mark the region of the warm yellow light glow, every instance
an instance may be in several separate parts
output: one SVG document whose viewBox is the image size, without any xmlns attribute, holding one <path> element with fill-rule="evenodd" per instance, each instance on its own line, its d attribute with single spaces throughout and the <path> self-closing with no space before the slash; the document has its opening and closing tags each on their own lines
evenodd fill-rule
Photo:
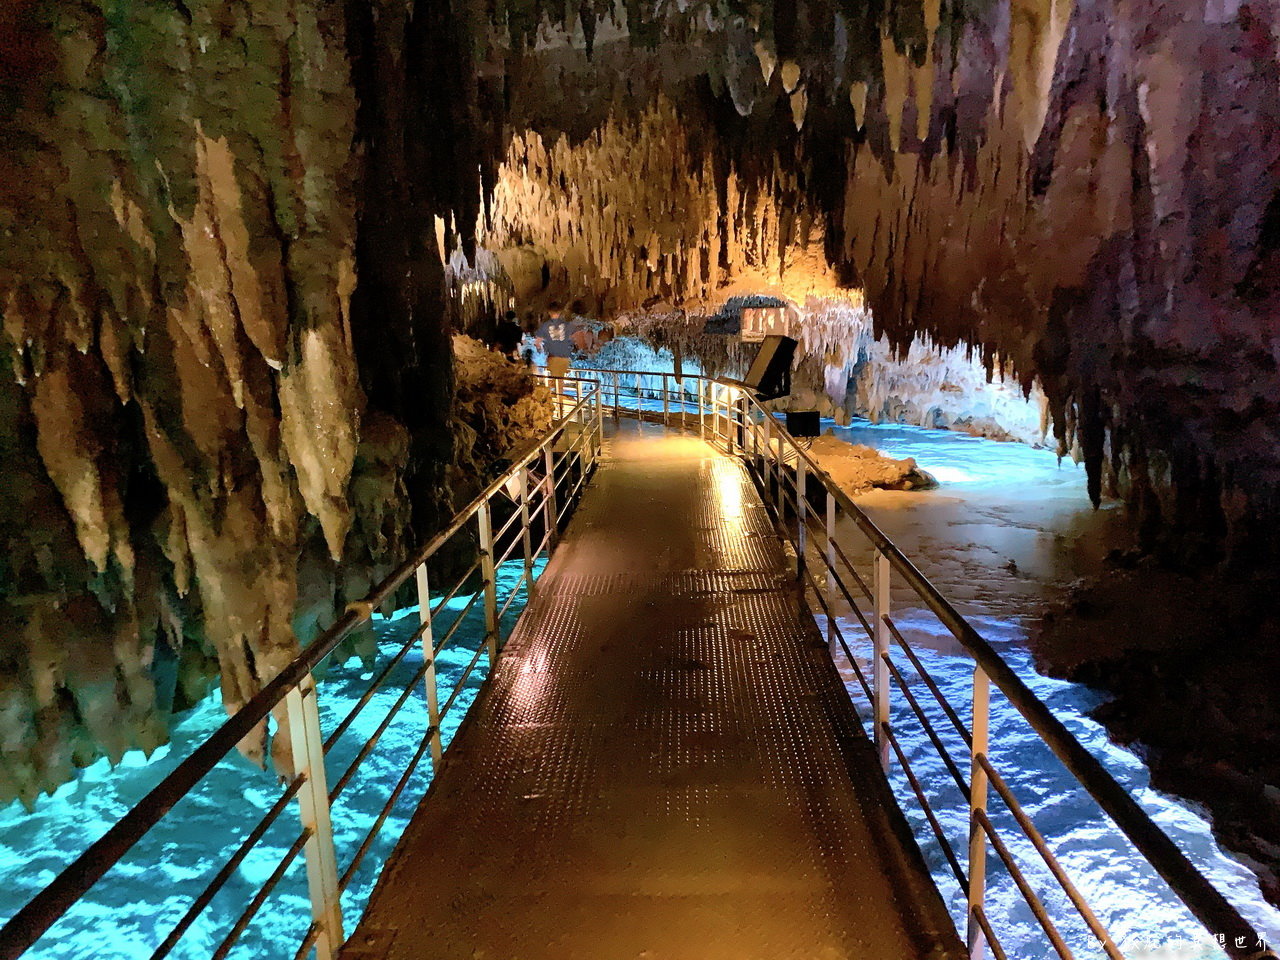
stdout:
<svg viewBox="0 0 1280 960">
<path fill-rule="evenodd" d="M 742 480 L 736 469 L 725 469 L 718 461 L 715 466 L 717 498 L 721 516 L 728 523 L 733 524 L 737 533 L 743 533 L 745 516 L 742 484 Z"/>
</svg>

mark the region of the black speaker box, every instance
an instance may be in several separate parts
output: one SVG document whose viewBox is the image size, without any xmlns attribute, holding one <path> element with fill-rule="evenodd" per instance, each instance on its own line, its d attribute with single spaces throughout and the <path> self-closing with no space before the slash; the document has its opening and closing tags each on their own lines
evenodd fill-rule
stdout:
<svg viewBox="0 0 1280 960">
<path fill-rule="evenodd" d="M 821 431 L 820 422 L 820 416 L 818 411 L 788 411 L 786 415 L 786 428 L 793 438 L 807 438 L 818 437 Z"/>
<path fill-rule="evenodd" d="M 774 399 L 789 395 L 791 368 L 797 341 L 787 336 L 770 335 L 765 338 L 745 379 L 742 384 L 755 392 L 758 400 Z"/>
</svg>

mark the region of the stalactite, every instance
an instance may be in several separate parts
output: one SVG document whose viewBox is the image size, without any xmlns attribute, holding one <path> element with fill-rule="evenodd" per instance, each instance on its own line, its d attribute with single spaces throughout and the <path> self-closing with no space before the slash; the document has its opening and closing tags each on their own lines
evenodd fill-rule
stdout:
<svg viewBox="0 0 1280 960">
<path fill-rule="evenodd" d="M 480 231 L 480 241 L 500 256 L 511 257 L 516 250 L 538 251 L 531 264 L 553 264 L 560 298 L 588 296 L 610 311 L 625 310 L 656 299 L 671 303 L 706 303 L 722 295 L 727 282 L 786 287 L 791 291 L 836 288 L 828 267 L 820 262 L 821 234 L 816 226 L 783 239 L 778 211 L 770 199 L 784 188 L 781 173 L 773 170 L 761 188 L 749 190 L 728 161 L 728 182 L 717 183 L 718 164 L 703 141 L 692 139 L 686 120 L 669 100 L 662 99 L 632 123 L 611 119 L 589 139 L 577 145 L 562 136 L 549 143 L 532 131 L 514 137 L 499 173 L 488 224 Z M 701 250 L 716 250 L 704 259 Z"/>
<path fill-rule="evenodd" d="M 0 47 L 0 97 L 13 109 L 0 116 L 0 189 L 3 418 L 0 440 L 7 471 L 27 489 L 0 502 L 9 561 L 0 572 L 0 618 L 12 643 L 0 673 L 4 750 L 0 760 L 0 797 L 33 800 L 96 758 L 163 743 L 169 711 L 188 705 L 217 670 L 228 711 L 245 702 L 354 596 L 405 549 L 407 509 L 389 504 L 410 473 L 409 434 L 386 408 L 368 410 L 357 367 L 352 296 L 357 283 L 355 182 L 363 168 L 351 144 L 358 110 L 341 7 L 266 2 L 252 6 L 212 3 L 191 11 L 162 4 L 51 6 L 21 20 L 43 71 L 26 76 L 8 70 L 14 50 Z M 264 727 L 241 743 L 243 753 L 260 762 L 286 738 L 284 727 L 270 745 Z M 413 304 L 425 321 L 442 328 L 442 287 L 433 318 L 428 299 Z M 152 664 L 176 661 L 176 677 Z M 446 374 L 441 415 L 449 417 Z"/>
<path fill-rule="evenodd" d="M 1143 528 L 1191 551 L 1242 558 L 1279 555 L 1277 509 L 1275 332 L 1280 106 L 1275 0 L 1245 5 L 1056 0 L 911 5 L 757 4 L 441 0 L 431 4 L 206 3 L 191 9 L 148 3 L 26 6 L 4 13 L 18 40 L 0 47 L 0 183 L 3 451 L 24 488 L 2 501 L 10 556 L 0 591 L 0 619 L 16 639 L 0 695 L 11 748 L 0 757 L 0 794 L 31 798 L 98 753 L 159 742 L 164 711 L 200 687 L 216 652 L 229 708 L 249 697 L 335 605 L 378 567 L 377 547 L 425 535 L 448 513 L 458 473 L 449 322 L 474 323 L 503 306 L 583 297 L 600 315 L 700 320 L 753 293 L 792 302 L 804 316 L 805 389 L 834 409 L 949 420 L 935 395 L 959 369 L 1036 398 L 1061 450 L 1086 459 L 1098 492 L 1114 487 L 1143 510 Z M 742 363 L 743 352 L 697 327 L 680 342 L 711 368 Z M 185 672 L 170 691 L 147 679 L 156 644 L 171 645 Z M 808 306 L 810 299 L 855 304 L 866 298 L 858 329 Z M 890 376 L 861 383 L 853 370 L 870 355 Z M 411 500 L 403 512 L 376 507 L 378 487 Z M 40 518 L 39 543 L 24 529 L 26 515 Z M 359 561 L 339 576 L 335 557 Z"/>
<path fill-rule="evenodd" d="M 1235 297 L 1257 239 L 1264 199 L 1275 195 L 1276 11 L 1125 7 L 1103 0 L 1014 0 L 994 7 L 929 1 L 850 18 L 848 13 L 793 17 L 766 1 L 748 15 L 673 4 L 661 13 L 669 63 L 685 41 L 706 52 L 711 79 L 742 76 L 737 58 L 748 57 L 765 86 L 748 94 L 739 79 L 727 84 L 733 116 L 708 123 L 678 74 L 668 84 L 647 80 L 650 98 L 666 94 L 681 116 L 672 126 L 699 127 L 715 161 L 715 190 L 725 198 L 715 233 L 679 226 L 636 230 L 646 255 L 628 267 L 630 235 L 612 230 L 570 261 L 606 310 L 646 301 L 655 309 L 716 307 L 764 251 L 786 247 L 789 225 L 805 214 L 787 178 L 833 183 L 817 219 L 837 269 L 862 283 L 878 329 L 902 352 L 924 334 L 942 350 L 970 350 L 990 369 L 999 357 L 1009 379 L 1032 393 L 1042 384 L 1046 416 L 1064 453 L 1085 455 L 1084 436 L 1109 436 L 1107 457 L 1090 454 L 1100 489 L 1261 483 L 1254 504 L 1271 503 L 1270 487 L 1245 447 L 1230 438 L 1206 455 L 1214 404 L 1245 410 L 1234 397 L 1260 395 L 1232 377 L 1208 376 L 1216 400 L 1204 408 L 1162 368 L 1165 351 L 1207 371 L 1222 344 L 1238 337 L 1251 346 L 1250 370 L 1266 379 L 1257 310 Z M 1195 467 L 1174 477 L 1156 473 L 1136 486 L 1131 473 L 1152 463 L 1138 448 L 1161 443 L 1169 428 L 1187 436 Z M 1206 171 L 1222 169 L 1210 143 L 1237 157 L 1251 185 L 1239 217 L 1218 208 L 1225 196 Z M 1141 497 L 1171 523 L 1146 527 L 1177 531 L 1198 523 L 1180 504 L 1210 500 L 1241 516 L 1240 500 L 1225 493 L 1211 498 Z M 1202 119 L 1236 90 L 1246 103 L 1223 128 Z M 718 245 L 727 275 L 710 276 L 688 251 Z M 846 170 L 830 174 L 831 129 L 843 130 Z M 587 282 L 580 266 L 598 254 L 620 272 Z M 1230 226 L 1234 253 L 1209 241 L 1215 219 Z M 1259 435 L 1271 437 L 1263 402 L 1245 417 Z M 560 202 L 552 183 L 537 202 L 544 211 Z M 1173 425 L 1161 409 L 1171 398 L 1182 413 Z M 795 138 L 778 137 L 777 117 L 786 116 Z M 1211 335 L 1198 320 L 1208 313 L 1223 327 Z M 594 216 L 590 199 L 567 219 Z M 670 232 L 687 233 L 689 241 L 663 246 Z M 1088 402 L 1089 391 L 1102 391 L 1107 403 Z M 1206 63 L 1231 64 L 1226 76 Z M 504 227 L 500 243 L 519 233 Z M 690 221 L 706 216 L 695 204 Z M 1208 468 L 1228 459 L 1233 469 Z"/>
</svg>

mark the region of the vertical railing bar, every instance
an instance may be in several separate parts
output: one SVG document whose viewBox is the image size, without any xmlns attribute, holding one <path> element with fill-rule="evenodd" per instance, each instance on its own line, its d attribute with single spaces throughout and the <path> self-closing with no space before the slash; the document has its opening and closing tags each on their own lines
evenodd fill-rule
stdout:
<svg viewBox="0 0 1280 960">
<path fill-rule="evenodd" d="M 806 487 L 806 480 L 805 461 L 802 457 L 797 459 L 797 483 L 800 494 L 797 498 L 797 579 L 801 578 L 805 571 L 808 542 L 807 511 L 807 503 L 803 494 Z"/>
<path fill-rule="evenodd" d="M 334 960 L 344 940 L 340 902 L 337 884 L 336 852 L 334 847 L 322 735 L 317 704 L 318 693 L 313 677 L 309 673 L 284 696 L 294 770 L 306 778 L 298 794 L 300 819 L 304 830 L 310 834 L 305 843 L 305 858 L 312 917 L 319 929 L 316 944 L 317 960 Z"/>
<path fill-rule="evenodd" d="M 490 674 L 496 665 L 498 632 L 497 615 L 497 599 L 496 570 L 491 518 L 491 506 L 489 501 L 483 501 L 477 511 L 479 546 L 481 553 L 485 595 L 485 626 L 486 632 L 485 643 L 488 654 Z"/>
<path fill-rule="evenodd" d="M 436 731 L 431 735 L 431 751 L 433 770 L 438 770 L 442 757 L 442 745 L 439 732 L 439 707 L 434 644 L 433 621 L 431 610 L 429 577 L 426 562 L 418 566 L 415 575 L 419 606 L 419 617 L 421 626 L 423 658 L 427 668 L 423 678 L 426 697 L 428 729 Z"/>
<path fill-rule="evenodd" d="M 558 540 L 558 519 L 556 482 L 554 466 L 554 455 L 553 451 L 554 441 L 550 441 L 544 450 L 545 475 L 544 479 L 545 487 L 544 498 L 549 507 L 544 521 L 548 529 L 547 535 L 550 539 L 551 549 L 553 551 Z"/>
<path fill-rule="evenodd" d="M 881 725 L 890 723 L 890 698 L 888 662 L 889 634 L 884 618 L 890 614 L 891 592 L 891 568 L 888 558 L 878 550 L 874 552 L 873 583 L 875 613 L 873 645 L 874 651 L 874 674 L 876 747 L 883 768 L 887 771 L 889 767 L 889 756 L 888 745 L 880 731 Z"/>
<path fill-rule="evenodd" d="M 981 931 L 973 920 L 974 909 L 984 907 L 986 881 L 986 835 L 978 822 L 978 812 L 985 814 L 988 791 L 987 776 L 979 758 L 989 751 L 990 684 L 988 676 L 981 666 L 975 665 L 973 679 L 971 736 L 971 766 L 969 804 L 969 836 L 968 867 L 969 887 L 966 893 L 969 920 L 967 934 L 970 960 L 980 960 L 983 954 Z"/>
<path fill-rule="evenodd" d="M 521 534 L 524 556 L 525 575 L 531 583 L 533 563 L 529 480 L 527 466 L 522 466 L 518 472 L 518 490 L 521 520 Z"/>
<path fill-rule="evenodd" d="M 971 919 L 976 921 L 986 941 L 990 945 L 997 960 L 1009 960 L 1006 953 L 990 925 L 984 909 L 980 906 L 975 906 L 971 912 Z"/>
<path fill-rule="evenodd" d="M 596 412 L 596 448 L 593 462 L 600 457 L 604 442 L 604 431 L 606 396 L 602 383 L 597 389 L 595 406 Z"/>
<path fill-rule="evenodd" d="M 826 575 L 825 580 L 828 611 L 834 611 L 835 605 L 835 587 L 834 536 L 836 519 L 835 508 L 835 498 L 828 495 L 825 503 L 826 557 Z M 827 641 L 829 646 L 834 643 L 834 628 L 832 616 L 829 612 L 828 617 Z"/>
<path fill-rule="evenodd" d="M 706 421 L 705 398 L 707 381 L 701 377 L 697 380 L 698 402 L 699 434 L 700 439 L 706 440 Z"/>
</svg>

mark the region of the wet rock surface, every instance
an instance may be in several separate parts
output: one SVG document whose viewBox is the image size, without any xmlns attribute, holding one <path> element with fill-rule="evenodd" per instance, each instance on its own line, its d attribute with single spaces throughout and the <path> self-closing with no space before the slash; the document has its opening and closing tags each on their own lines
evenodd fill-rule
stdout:
<svg viewBox="0 0 1280 960">
<path fill-rule="evenodd" d="M 828 433 L 813 440 L 805 449 L 839 487 L 848 494 L 855 494 L 874 488 L 893 490 L 927 490 L 938 486 L 936 479 L 918 467 L 912 458 L 896 459 L 882 455 L 872 447 L 847 442 Z"/>
<path fill-rule="evenodd" d="M 1038 667 L 1046 673 L 1091 686 L 1108 698 L 1091 713 L 1117 741 L 1138 751 L 1150 768 L 1154 787 L 1194 802 L 1206 813 L 1220 842 L 1258 874 L 1265 897 L 1280 906 L 1280 705 L 1274 690 L 1280 667 L 1280 619 L 1273 608 L 1258 604 L 1256 598 L 1280 590 L 1280 578 L 1243 576 L 1237 579 L 1175 571 L 1151 561 L 1121 556 L 1104 576 L 1075 586 L 1066 598 L 1052 605 L 1030 640 Z"/>
</svg>

